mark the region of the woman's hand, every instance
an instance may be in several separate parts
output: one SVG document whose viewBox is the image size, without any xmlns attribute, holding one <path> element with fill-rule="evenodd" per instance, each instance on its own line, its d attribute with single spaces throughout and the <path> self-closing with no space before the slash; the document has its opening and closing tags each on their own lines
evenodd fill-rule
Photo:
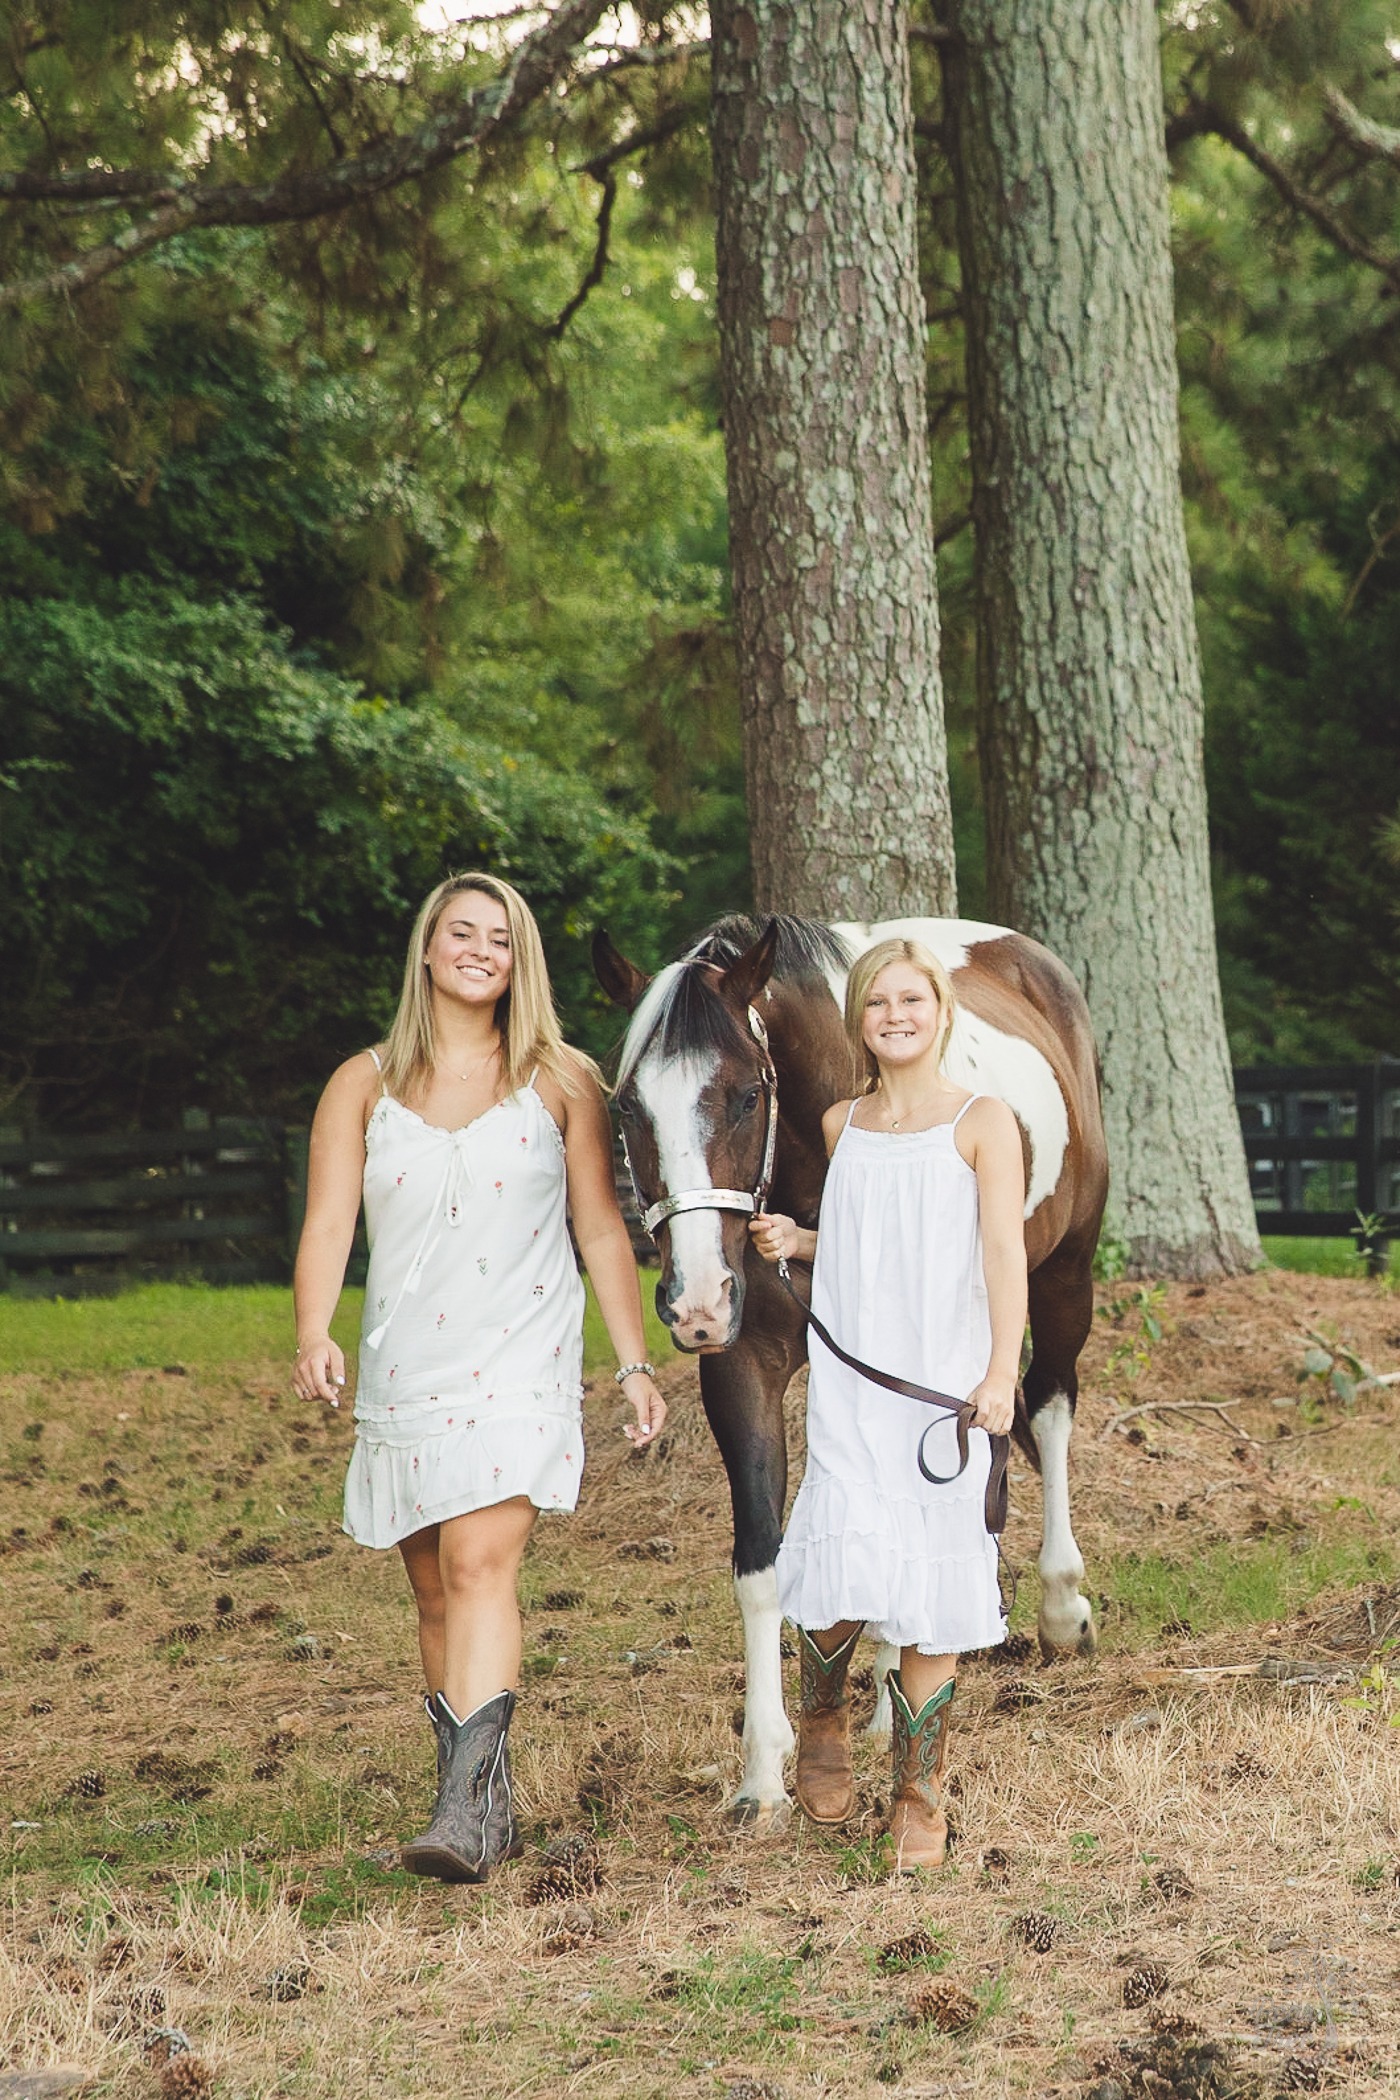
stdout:
<svg viewBox="0 0 1400 2100">
<path fill-rule="evenodd" d="M 975 1409 L 974 1424 L 983 1428 L 990 1434 L 1008 1434 L 1014 1417 L 1015 1393 L 1015 1381 L 989 1376 L 968 1396 Z"/>
<path fill-rule="evenodd" d="M 327 1336 L 313 1337 L 299 1345 L 292 1381 L 294 1393 L 303 1400 L 321 1398 L 338 1408 L 340 1391 L 345 1385 L 345 1360 L 340 1347 Z"/>
<path fill-rule="evenodd" d="M 622 1382 L 621 1389 L 624 1397 L 633 1407 L 636 1423 L 624 1425 L 623 1433 L 637 1449 L 645 1449 L 659 1436 L 667 1415 L 666 1404 L 651 1375 L 641 1371 L 634 1371 Z"/>
<path fill-rule="evenodd" d="M 816 1234 L 798 1226 L 794 1219 L 786 1215 L 761 1212 L 752 1217 L 748 1229 L 757 1251 L 765 1262 L 776 1263 L 782 1259 L 811 1259 L 815 1249 Z"/>
</svg>

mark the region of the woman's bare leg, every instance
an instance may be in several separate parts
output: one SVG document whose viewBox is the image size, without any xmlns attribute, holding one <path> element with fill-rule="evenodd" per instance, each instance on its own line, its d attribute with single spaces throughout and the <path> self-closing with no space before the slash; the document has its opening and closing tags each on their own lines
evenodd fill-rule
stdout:
<svg viewBox="0 0 1400 2100">
<path fill-rule="evenodd" d="M 438 1567 L 444 1607 L 440 1688 L 454 1713 L 463 1718 L 503 1690 L 513 1690 L 520 1675 L 522 1640 L 517 1578 L 537 1512 L 528 1498 L 519 1497 L 448 1520 L 438 1526 Z"/>
<path fill-rule="evenodd" d="M 916 1647 L 905 1647 L 900 1652 L 899 1674 L 908 1704 L 916 1715 L 933 1695 L 956 1673 L 957 1656 L 951 1654 L 935 1657 L 921 1654 Z"/>
<path fill-rule="evenodd" d="M 431 1696 L 443 1688 L 446 1602 L 439 1565 L 439 1525 L 431 1525 L 400 1542 L 399 1548 L 415 1599 L 418 1621 L 418 1635 L 426 1689 Z"/>
</svg>

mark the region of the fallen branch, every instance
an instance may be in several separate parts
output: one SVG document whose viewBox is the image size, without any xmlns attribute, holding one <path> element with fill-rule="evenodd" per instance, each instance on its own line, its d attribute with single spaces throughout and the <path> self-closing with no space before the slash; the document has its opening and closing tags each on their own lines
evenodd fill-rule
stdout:
<svg viewBox="0 0 1400 2100">
<path fill-rule="evenodd" d="M 1190 1414 L 1207 1411 L 1218 1415 L 1233 1435 L 1244 1441 L 1263 1447 L 1265 1440 L 1256 1437 L 1239 1426 L 1227 1412 L 1228 1405 L 1238 1404 L 1204 1400 L 1188 1402 L 1172 1402 L 1164 1401 L 1143 1403 L 1115 1415 L 1100 1433 L 1101 1442 L 1130 1419 L 1152 1412 L 1178 1412 Z"/>
</svg>

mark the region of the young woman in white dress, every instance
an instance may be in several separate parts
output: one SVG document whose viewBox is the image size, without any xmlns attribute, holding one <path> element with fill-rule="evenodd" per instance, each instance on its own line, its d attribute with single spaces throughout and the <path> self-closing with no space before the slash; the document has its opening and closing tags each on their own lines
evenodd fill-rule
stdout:
<svg viewBox="0 0 1400 2100">
<path fill-rule="evenodd" d="M 934 955 L 914 940 L 882 941 L 858 959 L 848 979 L 845 1019 L 865 1091 L 826 1112 L 824 1132 L 830 1165 L 815 1233 L 776 1213 L 756 1217 L 750 1228 L 763 1258 L 814 1261 L 812 1306 L 844 1349 L 874 1367 L 974 1402 L 976 1424 L 992 1434 L 1010 1430 L 1027 1308 L 1023 1157 L 1018 1124 L 1005 1102 L 953 1085 L 941 1068 L 956 1009 L 950 979 Z M 840 1823 L 855 1806 L 845 1674 L 863 1626 L 901 1651 L 891 1674 L 893 1777 L 890 1830 L 898 1869 L 941 1865 L 948 1839 L 942 1792 L 957 1655 L 1004 1637 L 995 1541 L 986 1533 L 983 1508 L 991 1445 L 976 1435 L 963 1476 L 935 1484 L 924 1479 L 915 1460 L 922 1434 L 929 1471 L 950 1476 L 957 1468 L 955 1423 L 858 1376 L 811 1334 L 807 1415 L 808 1461 L 777 1563 L 780 1603 L 799 1631 L 803 1688 L 796 1777 L 798 1801 L 817 1823 Z"/>
<path fill-rule="evenodd" d="M 625 1432 L 641 1447 L 658 1435 L 666 1414 L 645 1349 L 637 1268 L 615 1193 L 611 1128 L 595 1066 L 561 1039 L 538 930 L 524 898 L 506 882 L 474 872 L 443 881 L 423 903 L 410 939 L 402 997 L 386 1042 L 341 1064 L 326 1086 L 312 1128 L 306 1217 L 295 1272 L 297 1394 L 339 1404 L 345 1361 L 329 1332 L 363 1199 L 370 1247 L 344 1526 L 359 1543 L 400 1551 L 415 1598 L 428 1709 L 437 1737 L 439 1790 L 430 1829 L 402 1853 L 409 1870 L 448 1880 L 481 1880 L 497 1860 L 517 1851 L 507 1741 L 522 1653 L 517 1577 L 537 1511 L 573 1508 L 583 1466 L 581 1361 L 584 1294 L 568 1232 L 568 1218 L 622 1368 L 614 1375 L 636 1418 Z"/>
</svg>

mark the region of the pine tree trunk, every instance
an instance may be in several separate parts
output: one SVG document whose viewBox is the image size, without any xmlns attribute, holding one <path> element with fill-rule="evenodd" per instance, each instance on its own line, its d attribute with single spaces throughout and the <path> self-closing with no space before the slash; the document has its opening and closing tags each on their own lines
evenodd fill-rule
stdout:
<svg viewBox="0 0 1400 2100">
<path fill-rule="evenodd" d="M 1161 80 L 1152 0 L 942 0 L 948 138 L 958 186 L 976 536 L 979 744 L 987 809 L 989 890 L 993 914 L 1044 941 L 1074 969 L 1087 993 L 1103 1057 L 1114 1218 L 1136 1271 L 1194 1277 L 1239 1272 L 1260 1258 L 1222 1019 L 1208 863 L 1200 678 L 1182 509 Z"/>
<path fill-rule="evenodd" d="M 956 894 L 943 720 L 924 394 L 924 323 L 917 271 L 905 10 L 901 0 L 717 0 L 711 11 L 719 314 L 736 624 L 756 902 L 762 907 L 857 919 L 955 910 Z"/>
</svg>

